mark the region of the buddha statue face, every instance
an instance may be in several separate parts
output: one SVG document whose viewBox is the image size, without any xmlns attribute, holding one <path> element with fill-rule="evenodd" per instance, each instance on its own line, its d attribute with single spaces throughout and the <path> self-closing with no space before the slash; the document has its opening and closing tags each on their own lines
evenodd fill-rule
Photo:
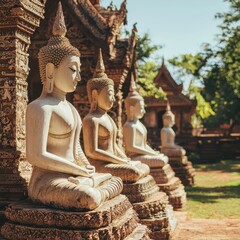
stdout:
<svg viewBox="0 0 240 240">
<path fill-rule="evenodd" d="M 107 111 L 111 109 L 115 100 L 114 91 L 114 87 L 111 85 L 107 85 L 109 86 L 105 86 L 98 94 L 97 92 L 97 105 L 102 109 Z M 95 91 L 97 90 L 92 90 Z"/>
<path fill-rule="evenodd" d="M 136 101 L 134 105 L 130 106 L 130 115 L 132 111 L 132 113 L 136 119 L 141 119 L 144 115 L 145 114 L 144 101 L 142 100 L 138 100 L 140 101 Z"/>
<path fill-rule="evenodd" d="M 173 114 L 169 115 L 171 114 L 164 116 L 163 121 L 164 126 L 167 127 L 172 127 L 175 123 L 175 118 Z"/>
<path fill-rule="evenodd" d="M 125 101 L 126 112 L 129 120 L 140 119 L 144 116 L 145 112 L 144 104 L 144 100 L 140 94 L 135 90 L 131 91 L 131 89 Z"/>
<path fill-rule="evenodd" d="M 57 68 L 52 63 L 48 63 L 46 66 L 46 77 L 47 81 L 46 84 L 53 84 L 55 88 L 65 93 L 72 92 L 76 89 L 77 83 L 81 80 L 80 73 L 80 60 L 78 56 L 70 55 L 66 56 L 66 58 L 65 56 Z M 49 89 L 52 86 L 48 86 Z"/>
</svg>

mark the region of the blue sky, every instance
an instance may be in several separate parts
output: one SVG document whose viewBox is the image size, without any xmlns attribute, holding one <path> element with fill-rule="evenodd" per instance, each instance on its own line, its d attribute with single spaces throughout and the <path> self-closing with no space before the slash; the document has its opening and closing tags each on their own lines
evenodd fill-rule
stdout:
<svg viewBox="0 0 240 240">
<path fill-rule="evenodd" d="M 163 48 L 159 50 L 156 55 L 161 58 L 163 55 L 166 60 L 184 54 L 190 53 L 194 54 L 200 51 L 203 43 L 215 43 L 216 36 L 219 32 L 218 26 L 222 21 L 214 18 L 215 14 L 219 12 L 227 12 L 230 6 L 223 0 L 127 0 L 128 18 L 128 22 L 127 29 L 131 30 L 134 23 L 137 22 L 138 33 L 141 35 L 146 32 L 148 32 L 153 43 L 159 45 L 163 45 Z M 184 89 L 188 89 L 189 78 L 177 79 L 178 75 L 174 68 L 168 64 L 167 65 L 169 70 L 177 82 L 184 82 Z M 101 0 L 101 5 L 107 7 L 112 0 Z M 123 0 L 113 0 L 113 4 L 119 7 Z"/>
<path fill-rule="evenodd" d="M 137 22 L 137 27 L 140 34 L 147 32 L 149 33 L 153 43 L 165 46 L 157 53 L 161 56 L 164 55 L 165 59 L 168 59 L 186 53 L 197 53 L 201 48 L 202 43 L 206 42 L 210 43 L 214 43 L 215 36 L 219 31 L 217 25 L 221 22 L 213 17 L 218 12 L 223 12 L 228 10 L 228 4 L 222 0 L 127 0 L 128 18 L 128 24 L 127 28 L 131 29 L 133 24 Z M 102 6 L 108 6 L 111 0 L 101 0 Z M 114 3 L 118 8 L 123 0 L 113 0 Z"/>
</svg>

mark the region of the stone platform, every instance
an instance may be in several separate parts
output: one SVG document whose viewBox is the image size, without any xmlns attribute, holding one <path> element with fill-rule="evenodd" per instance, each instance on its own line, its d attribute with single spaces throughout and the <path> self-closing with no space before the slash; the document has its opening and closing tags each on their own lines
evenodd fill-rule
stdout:
<svg viewBox="0 0 240 240">
<path fill-rule="evenodd" d="M 2 226 L 1 233 L 4 239 L 15 240 L 41 240 L 45 239 L 52 240 L 57 240 L 61 239 L 68 240 L 86 240 L 90 239 L 99 240 L 149 240 L 150 238 L 148 234 L 149 230 L 144 226 L 138 223 L 138 218 L 129 201 L 124 195 L 120 195 L 103 204 L 95 210 L 86 212 L 68 211 L 54 209 L 32 203 L 29 199 L 15 204 L 12 204 L 6 209 L 5 214 L 8 221 Z"/>
<path fill-rule="evenodd" d="M 137 212 L 140 219 L 140 223 L 145 225 L 151 230 L 150 237 L 156 240 L 165 240 L 170 239 L 175 229 L 176 225 L 176 220 L 173 215 L 173 211 L 172 207 L 168 203 L 168 196 L 163 192 L 159 192 L 159 188 L 157 186 L 155 181 L 150 174 L 134 183 L 124 183 L 123 194 L 125 194 L 133 205 L 134 210 Z"/>
<path fill-rule="evenodd" d="M 184 187 L 179 178 L 175 176 L 175 174 L 173 170 L 169 164 L 167 164 L 162 168 L 151 168 L 151 170 L 150 174 L 153 176 L 161 191 L 165 192 L 168 195 L 169 199 L 169 203 L 173 206 L 174 210 L 179 210 L 184 208 L 186 204 L 186 193 Z"/>
<path fill-rule="evenodd" d="M 184 186 L 190 186 L 194 184 L 194 180 L 195 170 L 193 167 L 191 162 L 189 161 L 188 160 L 187 156 L 181 156 L 177 157 L 169 157 L 169 163 L 171 166 L 176 175 L 182 182 Z"/>
</svg>

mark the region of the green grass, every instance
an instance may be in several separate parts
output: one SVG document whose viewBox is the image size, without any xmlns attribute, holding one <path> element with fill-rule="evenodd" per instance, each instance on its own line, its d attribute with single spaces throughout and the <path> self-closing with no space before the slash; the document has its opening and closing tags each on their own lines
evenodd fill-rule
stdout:
<svg viewBox="0 0 240 240">
<path fill-rule="evenodd" d="M 192 187 L 186 187 L 188 198 L 187 209 L 189 217 L 196 218 L 216 219 L 225 218 L 240 218 L 240 161 L 221 161 L 220 163 L 195 165 L 194 166 L 197 171 L 195 178 L 195 185 Z"/>
</svg>

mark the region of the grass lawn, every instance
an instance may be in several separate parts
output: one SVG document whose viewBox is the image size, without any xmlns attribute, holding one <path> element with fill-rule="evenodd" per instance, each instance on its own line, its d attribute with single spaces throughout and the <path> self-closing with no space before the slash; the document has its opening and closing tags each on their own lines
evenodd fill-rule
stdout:
<svg viewBox="0 0 240 240">
<path fill-rule="evenodd" d="M 218 163 L 212 164 L 204 164 L 194 165 L 195 169 L 196 169 L 195 184 L 193 187 L 186 187 L 188 199 L 187 205 L 188 217 L 195 218 L 217 219 L 226 218 L 240 218 L 240 161 L 234 161 L 226 160 Z"/>
</svg>

